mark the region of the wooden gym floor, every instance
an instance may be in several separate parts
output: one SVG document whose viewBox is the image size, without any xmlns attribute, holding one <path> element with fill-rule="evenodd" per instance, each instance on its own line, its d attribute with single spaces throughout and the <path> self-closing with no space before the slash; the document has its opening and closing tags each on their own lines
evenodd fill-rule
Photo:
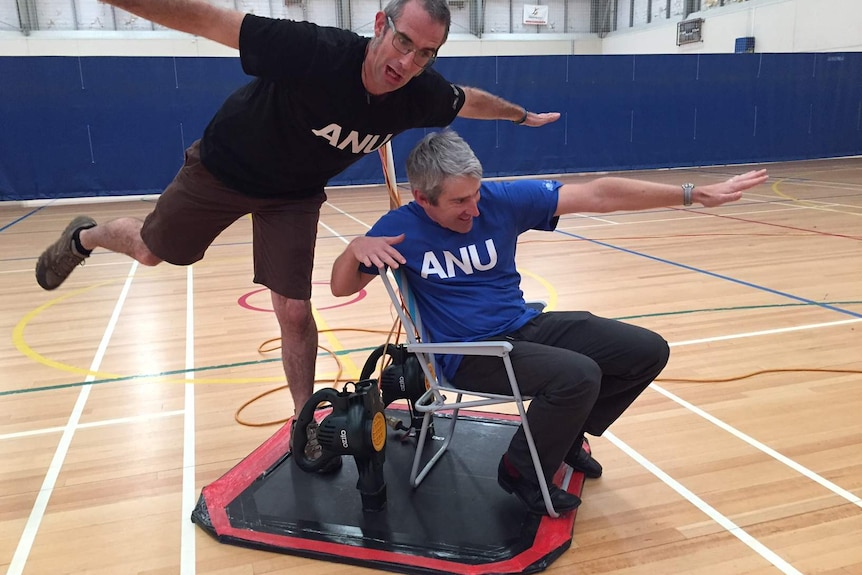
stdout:
<svg viewBox="0 0 862 575">
<path fill-rule="evenodd" d="M 652 328 L 672 343 L 669 367 L 605 436 L 591 441 L 606 474 L 586 484 L 571 548 L 545 572 L 555 574 L 803 574 L 852 575 L 862 573 L 862 167 L 862 158 L 769 164 L 771 180 L 735 204 L 713 209 L 667 209 L 597 216 L 563 216 L 556 233 L 531 232 L 522 236 L 518 259 L 526 297 L 548 301 L 552 309 L 584 309 Z M 9 574 L 348 574 L 372 570 L 219 544 L 188 519 L 200 491 L 270 437 L 293 408 L 284 384 L 268 293 L 251 282 L 250 220 L 244 217 L 218 238 L 203 261 L 189 268 L 139 266 L 122 256 L 98 251 L 56 292 L 43 292 L 32 277 L 36 258 L 75 214 L 86 213 L 102 222 L 125 214 L 142 217 L 152 208 L 152 199 L 90 203 L 0 204 L 0 363 L 0 566 Z M 313 300 L 321 334 L 320 386 L 355 379 L 370 350 L 383 342 L 394 319 L 381 283 L 372 283 L 364 297 L 336 299 L 328 291 L 329 265 L 352 236 L 363 233 L 389 206 L 383 187 L 332 189 L 320 221 Z M 749 168 L 716 167 L 624 174 L 659 181 L 709 183 Z"/>
</svg>

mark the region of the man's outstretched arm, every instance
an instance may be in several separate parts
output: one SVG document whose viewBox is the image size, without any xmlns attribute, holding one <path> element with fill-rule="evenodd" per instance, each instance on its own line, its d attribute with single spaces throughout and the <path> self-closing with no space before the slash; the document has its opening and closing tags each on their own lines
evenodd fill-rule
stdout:
<svg viewBox="0 0 862 575">
<path fill-rule="evenodd" d="M 202 0 L 101 0 L 109 4 L 166 27 L 206 38 L 235 49 L 239 49 L 239 32 L 245 14 L 237 11 L 220 8 Z"/>
<path fill-rule="evenodd" d="M 554 215 L 583 212 L 594 213 L 606 213 L 616 211 L 633 211 L 663 207 L 680 206 L 684 204 L 685 194 L 681 185 L 658 183 L 619 177 L 602 177 L 583 184 L 566 184 L 560 188 L 557 209 Z M 708 207 L 714 207 L 741 199 L 744 191 L 767 181 L 768 175 L 765 169 L 751 171 L 732 177 L 725 181 L 713 184 L 697 185 L 691 190 L 690 201 Z"/>
<path fill-rule="evenodd" d="M 508 120 L 519 125 L 538 127 L 556 121 L 560 116 L 559 112 L 539 113 L 529 112 L 524 107 L 507 101 L 497 96 L 476 88 L 460 86 L 465 93 L 465 103 L 457 115 L 464 118 L 490 120 Z"/>
</svg>

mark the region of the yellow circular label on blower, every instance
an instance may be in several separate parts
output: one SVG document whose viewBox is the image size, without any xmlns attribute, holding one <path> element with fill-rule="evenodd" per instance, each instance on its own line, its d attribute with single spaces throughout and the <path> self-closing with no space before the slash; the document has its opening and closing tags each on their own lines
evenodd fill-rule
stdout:
<svg viewBox="0 0 862 575">
<path fill-rule="evenodd" d="M 371 434 L 372 447 L 378 452 L 382 451 L 385 445 L 387 432 L 385 419 L 382 412 L 378 412 L 373 416 Z"/>
</svg>

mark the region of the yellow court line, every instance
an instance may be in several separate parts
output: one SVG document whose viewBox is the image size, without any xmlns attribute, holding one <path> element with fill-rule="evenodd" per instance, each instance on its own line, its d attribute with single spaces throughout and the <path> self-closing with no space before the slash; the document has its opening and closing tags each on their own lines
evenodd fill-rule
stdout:
<svg viewBox="0 0 862 575">
<path fill-rule="evenodd" d="M 518 272 L 523 276 L 529 277 L 540 283 L 548 292 L 549 300 L 547 303 L 545 310 L 550 311 L 555 310 L 558 302 L 558 295 L 552 284 L 540 276 L 528 271 L 519 268 Z"/>
<path fill-rule="evenodd" d="M 12 340 L 17 350 L 30 359 L 47 367 L 74 374 L 99 380 L 106 379 L 122 379 L 122 381 L 207 384 L 240 384 L 263 383 L 284 383 L 284 376 L 279 376 L 248 378 L 192 378 L 155 375 L 151 376 L 143 375 L 139 378 L 129 380 L 134 374 L 128 375 L 95 371 L 54 360 L 34 350 L 27 342 L 24 335 L 27 326 L 43 312 L 54 306 L 74 297 L 105 286 L 126 280 L 123 278 L 97 283 L 87 287 L 72 291 L 49 301 L 41 305 L 24 315 L 14 328 L 12 334 Z M 351 362 L 351 367 L 359 373 Z"/>
<path fill-rule="evenodd" d="M 827 211 L 848 215 L 857 216 L 862 216 L 862 212 L 857 212 L 846 209 L 838 209 L 823 206 L 827 202 L 817 202 L 809 200 L 801 200 L 795 197 L 785 193 L 779 189 L 779 185 L 787 180 L 787 178 L 783 178 L 772 183 L 771 188 L 775 194 L 782 198 L 812 209 Z"/>
<path fill-rule="evenodd" d="M 43 312 L 58 304 L 87 292 L 122 281 L 116 279 L 98 283 L 64 294 L 41 305 L 24 315 L 13 329 L 12 337 L 15 347 L 25 356 L 38 363 L 54 369 L 96 379 L 127 379 L 129 375 L 94 371 L 51 359 L 36 351 L 27 342 L 24 335 L 27 326 Z M 133 381 L 179 383 L 210 384 L 232 384 L 273 383 L 284 382 L 283 376 L 252 378 L 192 378 L 154 375 L 150 376 L 143 375 Z M 316 308 L 312 307 L 312 313 L 320 331 L 324 333 L 330 347 L 337 352 L 345 349 Z M 558 301 L 556 290 L 547 280 L 529 271 L 519 270 L 521 274 L 537 281 L 547 290 L 549 298 L 546 309 L 551 310 L 555 309 Z M 349 379 L 357 379 L 361 372 L 349 355 L 345 353 L 343 361 L 344 371 Z M 332 377 L 338 377 L 336 372 Z"/>
<path fill-rule="evenodd" d="M 63 371 L 82 375 L 86 377 L 91 376 L 97 379 L 108 379 L 122 377 L 118 374 L 97 372 L 52 360 L 37 352 L 27 343 L 24 337 L 25 328 L 30 322 L 44 311 L 55 305 L 73 297 L 119 281 L 118 279 L 95 284 L 88 287 L 76 290 L 47 302 L 28 313 L 18 322 L 13 330 L 12 339 L 15 346 L 22 354 L 39 363 Z"/>
<path fill-rule="evenodd" d="M 266 377 L 252 378 L 221 378 L 191 379 L 187 378 L 171 379 L 174 376 L 162 376 L 154 375 L 152 376 L 144 376 L 134 379 L 135 382 L 162 383 L 187 383 L 199 385 L 226 384 L 230 385 L 245 384 L 268 383 L 277 383 L 284 384 L 285 378 L 283 375 Z M 126 376 L 122 381 L 133 381 Z M 330 375 L 334 379 L 338 373 L 335 372 Z M 326 377 L 331 374 L 323 374 L 318 377 Z M 234 365 L 229 368 L 233 369 Z"/>
<path fill-rule="evenodd" d="M 318 327 L 318 331 L 324 333 L 331 349 L 335 352 L 344 351 L 345 349 L 326 322 L 316 308 L 312 305 L 312 313 Z M 347 379 L 354 381 L 358 380 L 361 372 L 351 358 L 349 354 L 345 354 L 342 360 Z"/>
</svg>

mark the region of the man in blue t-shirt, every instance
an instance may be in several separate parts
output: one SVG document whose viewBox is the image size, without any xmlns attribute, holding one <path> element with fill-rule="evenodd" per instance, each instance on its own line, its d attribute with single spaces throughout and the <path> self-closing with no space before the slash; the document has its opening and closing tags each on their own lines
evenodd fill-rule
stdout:
<svg viewBox="0 0 862 575">
<path fill-rule="evenodd" d="M 319 213 L 327 181 L 401 132 L 414 128 L 447 126 L 457 117 L 509 121 L 534 128 L 559 119 L 559 113 L 536 113 L 481 90 L 452 84 L 432 68 L 449 31 L 451 16 L 446 0 L 392 0 L 375 15 L 373 38 L 362 37 L 350 31 L 303 22 L 261 17 L 224 8 L 202 0 L 105 0 L 112 5 L 172 29 L 193 33 L 238 50 L 243 70 L 255 79 L 229 96 L 204 131 L 203 136 L 186 150 L 184 165 L 144 221 L 126 217 L 99 224 L 86 215 L 74 218 L 55 242 L 44 251 L 36 263 L 36 280 L 43 289 L 54 290 L 98 247 L 127 255 L 150 267 L 165 261 L 177 265 L 189 265 L 200 260 L 216 237 L 241 216 L 252 214 L 254 282 L 268 286 L 281 333 L 283 367 L 297 412 L 312 395 L 318 338 L 310 303 L 312 271 Z"/>
<path fill-rule="evenodd" d="M 384 265 L 403 270 L 431 341 L 470 341 L 505 339 L 514 345 L 510 356 L 522 393 L 534 397 L 526 414 L 556 511 L 574 510 L 581 500 L 549 483 L 562 461 L 591 477 L 601 476 L 602 468 L 585 448 L 584 433 L 600 436 L 659 374 L 668 361 L 669 347 L 662 337 L 648 330 L 581 311 L 539 313 L 525 305 L 515 262 L 517 236 L 530 229 L 553 231 L 561 214 L 647 209 L 698 202 L 708 208 L 740 199 L 743 191 L 766 181 L 766 170 L 751 171 L 717 184 L 677 186 L 616 177 L 602 177 L 583 184 L 563 184 L 555 181 L 523 180 L 504 182 L 482 182 L 482 166 L 467 143 L 451 130 L 427 135 L 411 152 L 405 165 L 415 201 L 384 215 L 365 236 L 354 238 L 332 267 L 331 288 L 335 296 L 350 296 L 366 286 Z M 523 430 L 519 428 L 499 464 L 498 481 L 505 490 L 515 493 L 533 513 L 546 513 Z M 497 357 L 440 356 L 442 374 L 461 388 L 512 395 L 503 364 Z"/>
</svg>

